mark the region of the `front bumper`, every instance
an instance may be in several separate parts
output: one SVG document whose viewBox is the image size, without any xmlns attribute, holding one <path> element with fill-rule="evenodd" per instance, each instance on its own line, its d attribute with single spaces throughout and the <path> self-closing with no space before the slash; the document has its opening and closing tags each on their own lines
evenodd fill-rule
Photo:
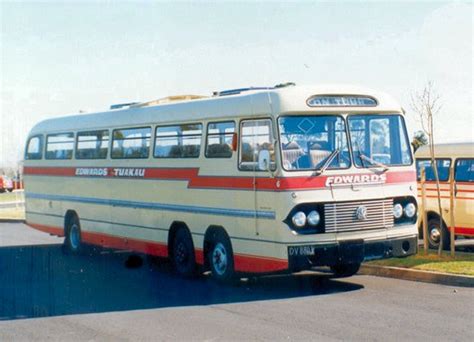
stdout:
<svg viewBox="0 0 474 342">
<path fill-rule="evenodd" d="M 360 263 L 364 261 L 396 257 L 405 257 L 411 255 L 416 254 L 418 238 L 416 235 L 402 238 L 395 238 L 378 241 L 351 240 L 341 241 L 336 243 L 323 245 L 303 245 L 289 246 L 288 251 L 289 269 L 294 272 L 309 269 L 316 266 L 332 266 L 340 264 Z"/>
</svg>

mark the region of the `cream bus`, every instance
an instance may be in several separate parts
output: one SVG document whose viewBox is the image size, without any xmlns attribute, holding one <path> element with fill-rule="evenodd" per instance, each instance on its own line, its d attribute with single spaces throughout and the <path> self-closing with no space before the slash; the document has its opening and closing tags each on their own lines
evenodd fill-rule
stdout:
<svg viewBox="0 0 474 342">
<path fill-rule="evenodd" d="M 226 281 L 239 274 L 256 274 L 299 271 L 328 265 L 338 277 L 355 274 L 363 260 L 407 256 L 417 252 L 417 231 L 416 173 L 405 126 L 403 110 L 397 102 L 384 93 L 351 86 L 298 86 L 290 85 L 271 88 L 251 88 L 217 92 L 211 97 L 175 97 L 147 103 L 135 104 L 101 113 L 73 115 L 39 122 L 29 133 L 25 155 L 26 219 L 30 226 L 48 233 L 65 237 L 65 245 L 70 252 L 77 253 L 87 244 L 130 250 L 170 258 L 178 274 L 186 276 L 201 270 L 209 270 L 217 280 Z"/>
<path fill-rule="evenodd" d="M 439 144 L 435 145 L 435 157 L 440 181 L 441 199 L 443 214 L 443 227 L 440 227 L 439 212 L 437 196 L 438 196 L 433 167 L 430 159 L 429 146 L 421 146 L 415 155 L 417 168 L 418 180 L 420 180 L 421 168 L 425 167 L 426 181 L 425 189 L 426 195 L 426 206 L 428 225 L 428 240 L 430 248 L 438 248 L 441 237 L 441 229 L 444 229 L 443 239 L 443 247 L 449 250 L 450 244 L 450 229 L 451 225 L 450 204 L 450 169 L 454 167 L 454 213 L 455 236 L 474 236 L 474 143 L 465 143 Z M 422 215 L 420 215 L 419 225 L 420 237 L 422 234 Z M 418 185 L 419 200 L 421 201 L 421 184 Z"/>
</svg>

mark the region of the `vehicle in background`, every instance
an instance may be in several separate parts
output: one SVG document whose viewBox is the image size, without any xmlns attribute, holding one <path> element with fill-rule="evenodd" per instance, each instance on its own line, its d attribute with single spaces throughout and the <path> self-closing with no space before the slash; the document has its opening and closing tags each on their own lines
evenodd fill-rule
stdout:
<svg viewBox="0 0 474 342">
<path fill-rule="evenodd" d="M 417 228 L 416 173 L 401 106 L 387 94 L 358 87 L 344 86 L 286 86 L 251 88 L 217 92 L 211 97 L 192 96 L 174 97 L 146 103 L 115 106 L 115 110 L 101 113 L 76 115 L 42 121 L 31 130 L 26 145 L 24 172 L 27 223 L 32 227 L 65 238 L 66 251 L 78 253 L 85 243 L 137 251 L 171 259 L 177 273 L 184 276 L 194 274 L 197 269 L 210 270 L 213 277 L 220 281 L 231 280 L 235 274 L 286 272 L 295 272 L 328 265 L 336 276 L 349 276 L 357 272 L 362 261 L 411 255 L 417 252 Z"/>
<path fill-rule="evenodd" d="M 428 226 L 428 240 L 430 248 L 438 248 L 441 237 L 441 230 L 444 230 L 443 248 L 450 249 L 450 229 L 451 225 L 450 204 L 450 181 L 454 181 L 454 210 L 455 236 L 474 236 L 474 142 L 468 143 L 435 144 L 435 156 L 440 184 L 441 199 L 443 214 L 443 223 L 440 227 L 440 217 L 438 203 L 438 195 L 433 166 L 430 157 L 429 146 L 422 146 L 415 153 L 418 183 L 421 176 L 421 168 L 425 167 L 426 181 L 426 207 Z M 419 234 L 423 237 L 422 224 L 422 215 L 420 215 L 419 223 Z M 454 179 L 450 179 L 450 168 L 454 168 Z M 419 183 L 418 190 L 419 201 L 421 204 L 421 187 Z"/>
<path fill-rule="evenodd" d="M 9 177 L 4 175 L 0 175 L 0 193 L 7 192 L 5 191 L 12 192 L 14 189 L 14 185 L 13 180 Z"/>
</svg>

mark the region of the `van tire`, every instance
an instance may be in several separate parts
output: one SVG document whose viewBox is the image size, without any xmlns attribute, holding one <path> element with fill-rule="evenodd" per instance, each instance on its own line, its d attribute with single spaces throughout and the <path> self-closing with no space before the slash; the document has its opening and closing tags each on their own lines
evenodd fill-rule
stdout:
<svg viewBox="0 0 474 342">
<path fill-rule="evenodd" d="M 428 221 L 428 243 L 430 249 L 438 249 L 441 237 L 443 234 L 443 250 L 450 250 L 450 233 L 443 221 L 443 225 L 440 229 L 440 218 L 433 218 Z"/>
<path fill-rule="evenodd" d="M 213 232 L 209 239 L 209 245 L 210 247 L 207 254 L 208 263 L 211 270 L 211 274 L 214 280 L 221 283 L 232 284 L 236 279 L 234 265 L 234 259 L 232 247 L 229 237 L 224 231 L 219 229 Z"/>
<path fill-rule="evenodd" d="M 193 277 L 196 273 L 196 268 L 195 252 L 191 234 L 190 234 L 189 230 L 181 226 L 176 232 L 173 239 L 172 248 L 171 258 L 174 270 L 179 275 L 183 277 Z"/>
<path fill-rule="evenodd" d="M 63 250 L 64 254 L 77 255 L 81 254 L 84 250 L 84 246 L 82 242 L 80 224 L 79 219 L 76 215 L 72 215 L 67 221 L 65 228 L 65 238 L 63 246 Z"/>
</svg>

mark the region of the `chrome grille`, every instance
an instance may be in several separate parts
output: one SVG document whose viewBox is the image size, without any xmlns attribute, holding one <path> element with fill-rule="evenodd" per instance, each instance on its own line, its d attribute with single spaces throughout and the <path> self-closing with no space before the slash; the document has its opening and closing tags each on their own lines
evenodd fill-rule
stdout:
<svg viewBox="0 0 474 342">
<path fill-rule="evenodd" d="M 325 231 L 329 233 L 379 229 L 385 229 L 393 227 L 394 223 L 393 210 L 393 199 L 377 199 L 379 200 L 374 200 L 347 202 L 333 203 L 324 205 L 325 224 Z M 365 220 L 361 220 L 357 218 L 357 209 L 362 206 L 365 206 L 367 210 L 367 216 Z"/>
</svg>

